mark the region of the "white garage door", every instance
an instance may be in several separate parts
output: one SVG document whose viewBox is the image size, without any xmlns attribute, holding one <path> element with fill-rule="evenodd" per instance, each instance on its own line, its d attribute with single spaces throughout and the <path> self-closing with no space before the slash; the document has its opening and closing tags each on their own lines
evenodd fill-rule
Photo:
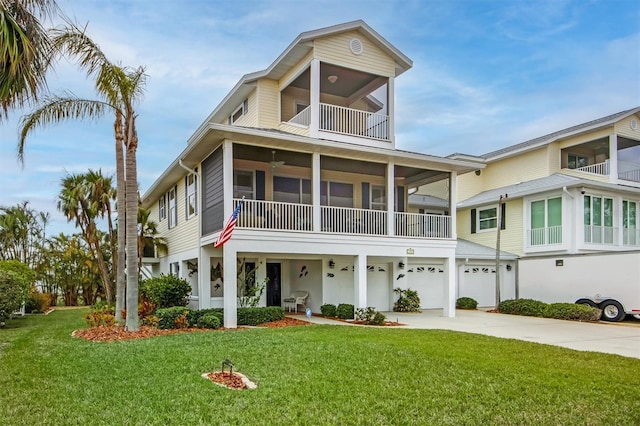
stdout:
<svg viewBox="0 0 640 426">
<path fill-rule="evenodd" d="M 374 264 L 367 266 L 367 306 L 371 306 L 380 311 L 388 311 L 392 309 L 391 300 L 391 282 L 390 278 L 391 274 L 391 264 Z"/>
<path fill-rule="evenodd" d="M 420 298 L 421 308 L 425 309 L 442 308 L 443 306 L 444 289 L 446 274 L 443 265 L 426 264 L 422 265 L 409 265 L 406 271 L 408 287 L 413 290 L 417 290 Z"/>
<path fill-rule="evenodd" d="M 458 292 L 458 297 L 470 297 L 474 299 L 478 302 L 478 306 L 483 307 L 495 306 L 495 283 L 496 275 L 494 266 L 478 265 L 469 264 L 461 266 L 459 273 Z"/>
</svg>

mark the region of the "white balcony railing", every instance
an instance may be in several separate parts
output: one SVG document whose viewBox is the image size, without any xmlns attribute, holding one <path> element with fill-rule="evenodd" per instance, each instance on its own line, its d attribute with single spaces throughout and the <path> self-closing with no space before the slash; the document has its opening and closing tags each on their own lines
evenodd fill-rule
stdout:
<svg viewBox="0 0 640 426">
<path fill-rule="evenodd" d="M 617 240 L 618 228 L 605 226 L 589 225 L 584 225 L 584 242 L 593 244 L 616 245 L 618 244 Z"/>
<path fill-rule="evenodd" d="M 360 110 L 322 103 L 320 105 L 320 112 L 319 129 L 321 130 L 354 136 L 386 140 L 390 140 L 389 131 L 389 119 L 388 115 L 372 113 Z"/>
<path fill-rule="evenodd" d="M 370 235 L 387 235 L 387 211 L 325 206 L 321 206 L 321 228 L 322 232 L 342 233 Z"/>
<path fill-rule="evenodd" d="M 307 106 L 304 110 L 295 115 L 294 117 L 289 120 L 289 123 L 295 124 L 303 126 L 308 126 L 310 125 L 311 117 L 311 107 Z"/>
<path fill-rule="evenodd" d="M 561 224 L 556 226 L 538 228 L 527 230 L 527 237 L 528 243 L 530 247 L 538 246 L 555 245 L 562 244 L 562 228 Z"/>
<path fill-rule="evenodd" d="M 240 210 L 236 226 L 244 228 L 260 229 L 283 230 L 312 231 L 312 206 L 307 204 L 302 204 L 278 202 L 258 200 L 249 200 L 245 199 L 242 207 Z M 234 198 L 234 209 L 240 200 Z"/>
<path fill-rule="evenodd" d="M 607 161 L 605 162 L 599 163 L 585 166 L 576 168 L 575 170 L 587 173 L 606 176 L 609 175 L 609 162 Z"/>
<path fill-rule="evenodd" d="M 623 245 L 628 246 L 636 247 L 640 247 L 640 229 L 625 228 L 623 231 Z"/>
<path fill-rule="evenodd" d="M 451 217 L 444 215 L 418 214 L 412 213 L 395 213 L 395 232 L 396 236 L 411 237 L 442 238 L 451 238 Z"/>
<path fill-rule="evenodd" d="M 640 164 L 622 161 L 618 161 L 618 178 L 624 180 L 636 182 L 640 182 Z"/>
</svg>

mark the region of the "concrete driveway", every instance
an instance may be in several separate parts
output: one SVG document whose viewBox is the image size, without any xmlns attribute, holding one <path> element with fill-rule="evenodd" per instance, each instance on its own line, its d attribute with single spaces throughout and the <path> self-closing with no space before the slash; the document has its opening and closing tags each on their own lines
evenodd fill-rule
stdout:
<svg viewBox="0 0 640 426">
<path fill-rule="evenodd" d="M 614 354 L 640 359 L 640 322 L 622 323 L 588 323 L 511 315 L 492 313 L 480 310 L 470 311 L 457 309 L 455 318 L 442 317 L 442 310 L 437 309 L 414 313 L 384 312 L 388 320 L 406 324 L 404 328 L 427 329 L 442 329 L 479 334 L 559 346 L 582 351 L 590 351 Z M 314 323 L 344 325 L 344 322 L 334 321 L 319 317 L 312 317 L 311 319 L 303 318 Z"/>
</svg>

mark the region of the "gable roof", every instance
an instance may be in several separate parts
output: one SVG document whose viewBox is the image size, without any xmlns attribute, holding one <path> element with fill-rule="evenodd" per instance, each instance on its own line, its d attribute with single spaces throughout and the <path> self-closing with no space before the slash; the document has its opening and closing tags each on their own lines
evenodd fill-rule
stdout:
<svg viewBox="0 0 640 426">
<path fill-rule="evenodd" d="M 548 144 L 554 141 L 571 136 L 605 127 L 610 126 L 627 117 L 640 112 L 640 106 L 613 114 L 571 127 L 520 143 L 497 150 L 481 155 L 481 157 L 489 161 L 495 160 L 506 157 L 522 153 Z"/>
</svg>

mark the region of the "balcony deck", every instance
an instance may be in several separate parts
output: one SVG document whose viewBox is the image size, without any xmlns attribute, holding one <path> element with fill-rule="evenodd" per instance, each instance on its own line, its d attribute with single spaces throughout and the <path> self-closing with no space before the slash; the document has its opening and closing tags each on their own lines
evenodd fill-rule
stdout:
<svg viewBox="0 0 640 426">
<path fill-rule="evenodd" d="M 618 161 L 618 179 L 633 182 L 640 182 L 640 164 L 621 161 Z M 601 163 L 593 164 L 568 170 L 573 170 L 589 174 L 601 176 L 610 176 L 610 164 L 608 160 Z"/>
</svg>

